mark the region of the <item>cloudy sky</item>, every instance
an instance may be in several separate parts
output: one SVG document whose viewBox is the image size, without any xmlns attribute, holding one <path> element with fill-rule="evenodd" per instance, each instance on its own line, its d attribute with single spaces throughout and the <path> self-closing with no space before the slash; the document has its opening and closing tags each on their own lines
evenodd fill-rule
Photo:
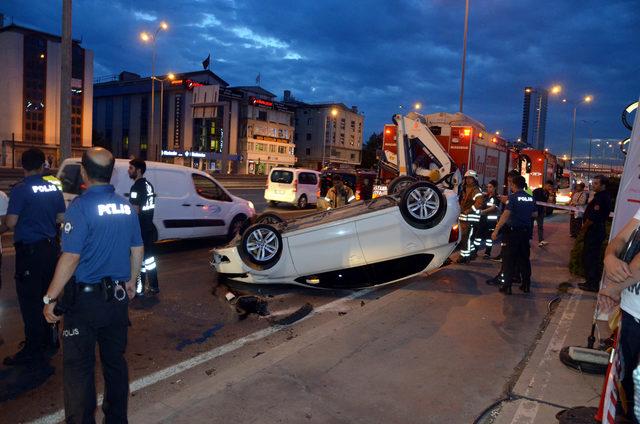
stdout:
<svg viewBox="0 0 640 424">
<path fill-rule="evenodd" d="M 400 107 L 421 101 L 425 112 L 458 111 L 464 12 L 464 0 L 135 0 L 74 0 L 73 35 L 95 52 L 95 76 L 114 74 L 124 70 L 150 75 L 151 50 L 138 40 L 141 30 L 153 30 L 165 19 L 171 27 L 158 38 L 158 72 L 201 70 L 201 61 L 211 53 L 213 70 L 232 85 L 253 85 L 259 72 L 262 86 L 281 97 L 284 89 L 291 89 L 295 97 L 308 102 L 333 101 L 357 106 L 364 112 L 367 134 L 379 130 Z M 640 97 L 640 9 L 636 0 L 471 0 L 465 101 L 464 112 L 484 123 L 490 131 L 499 130 L 508 138 L 517 138 L 521 129 L 523 89 L 526 85 L 549 87 L 555 83 L 563 84 L 565 97 L 576 100 L 589 93 L 596 98 L 592 105 L 578 107 L 577 156 L 587 153 L 589 124 L 595 138 L 618 140 L 630 135 L 619 120 L 623 107 Z M 7 21 L 52 32 L 60 33 L 61 0 L 3 0 L 0 9 Z M 569 152 L 572 107 L 551 98 L 548 113 L 547 145 L 559 155 Z"/>
</svg>

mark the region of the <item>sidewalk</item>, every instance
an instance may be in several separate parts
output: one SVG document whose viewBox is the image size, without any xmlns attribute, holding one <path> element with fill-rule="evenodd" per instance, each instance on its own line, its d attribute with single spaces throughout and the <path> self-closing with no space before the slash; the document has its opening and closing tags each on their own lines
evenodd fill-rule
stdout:
<svg viewBox="0 0 640 424">
<path fill-rule="evenodd" d="M 558 422 L 555 416 L 561 410 L 579 406 L 598 407 L 604 376 L 586 374 L 567 367 L 559 359 L 559 351 L 566 346 L 585 346 L 590 332 L 596 297 L 594 293 L 587 293 L 575 288 L 566 295 L 553 315 L 548 327 L 537 344 L 523 371 L 512 390 L 513 396 L 516 400 L 503 403 L 501 408 L 493 419 L 485 419 L 484 423 L 499 424 L 545 424 Z M 608 336 L 608 329 L 605 323 L 598 323 L 602 337 Z"/>
</svg>

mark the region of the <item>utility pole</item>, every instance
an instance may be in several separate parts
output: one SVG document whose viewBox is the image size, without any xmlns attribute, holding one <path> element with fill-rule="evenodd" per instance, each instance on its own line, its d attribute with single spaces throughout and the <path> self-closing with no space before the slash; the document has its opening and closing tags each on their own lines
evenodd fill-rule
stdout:
<svg viewBox="0 0 640 424">
<path fill-rule="evenodd" d="M 469 16 L 469 1 L 471 0 L 466 0 L 465 14 L 464 29 L 463 48 L 462 61 L 461 84 L 460 97 L 460 103 L 459 112 L 462 114 L 463 110 L 464 84 L 465 78 L 466 52 L 467 48 L 468 20 Z"/>
<path fill-rule="evenodd" d="M 71 157 L 71 84 L 72 62 L 72 0 L 63 0 L 62 27 L 61 50 L 60 99 L 60 162 Z"/>
</svg>

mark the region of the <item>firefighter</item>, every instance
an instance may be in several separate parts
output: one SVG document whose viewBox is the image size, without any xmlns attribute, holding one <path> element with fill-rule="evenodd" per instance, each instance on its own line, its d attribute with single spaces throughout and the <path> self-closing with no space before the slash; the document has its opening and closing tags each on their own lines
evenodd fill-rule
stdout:
<svg viewBox="0 0 640 424">
<path fill-rule="evenodd" d="M 471 228 L 468 215 L 472 210 L 472 206 L 474 205 L 476 196 L 481 193 L 477 178 L 477 173 L 472 170 L 468 170 L 465 174 L 460 196 L 460 206 L 461 214 L 459 218 L 460 223 L 462 246 L 461 245 L 460 256 L 457 262 L 460 263 L 464 263 L 468 262 L 475 251 L 473 248 L 473 236 L 470 237 L 470 232 Z"/>
<path fill-rule="evenodd" d="M 496 191 L 498 184 L 497 180 L 491 180 L 487 186 L 487 192 L 485 196 L 485 205 L 480 214 L 481 215 L 480 224 L 480 232 L 478 235 L 479 242 L 476 246 L 480 246 L 483 242 L 485 247 L 484 259 L 490 259 L 493 245 L 493 240 L 491 239 L 491 235 L 498 221 L 500 214 L 500 209 L 501 203 Z"/>
<path fill-rule="evenodd" d="M 345 185 L 342 178 L 339 174 L 335 174 L 332 179 L 333 187 L 326 193 L 325 200 L 328 204 L 329 208 L 336 208 L 344 206 L 350 203 L 355 200 L 355 196 L 351 188 Z"/>
<path fill-rule="evenodd" d="M 466 245 L 470 254 L 465 262 L 471 261 L 477 257 L 477 253 L 481 248 L 483 244 L 483 240 L 484 236 L 482 232 L 482 228 L 481 224 L 482 218 L 481 213 L 485 206 L 485 198 L 483 193 L 479 193 L 474 196 L 474 203 L 472 206 L 470 211 L 466 214 L 466 218 L 469 225 L 469 236 Z"/>
</svg>

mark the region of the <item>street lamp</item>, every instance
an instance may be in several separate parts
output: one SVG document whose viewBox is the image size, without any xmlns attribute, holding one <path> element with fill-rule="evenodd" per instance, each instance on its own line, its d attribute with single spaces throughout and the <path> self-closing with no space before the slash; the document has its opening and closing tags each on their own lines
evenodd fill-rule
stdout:
<svg viewBox="0 0 640 424">
<path fill-rule="evenodd" d="M 161 21 L 157 29 L 153 34 L 149 32 L 142 32 L 140 35 L 141 40 L 145 43 L 152 43 L 152 67 L 151 84 L 151 103 L 150 134 L 147 151 L 152 150 L 152 159 L 157 160 L 157 145 L 155 144 L 154 129 L 155 96 L 155 71 L 156 49 L 156 44 L 157 38 L 161 30 L 165 31 L 168 30 L 168 25 L 166 21 Z"/>
<path fill-rule="evenodd" d="M 152 80 L 159 80 L 161 88 L 160 99 L 160 114 L 159 112 L 160 118 L 160 144 L 162 143 L 163 127 L 163 116 L 164 118 L 163 111 L 164 89 L 164 81 L 172 81 L 175 79 L 175 75 L 172 73 L 168 73 L 166 77 L 164 78 L 152 77 Z"/>
<path fill-rule="evenodd" d="M 573 111 L 572 128 L 571 140 L 570 157 L 570 163 L 571 169 L 573 162 L 573 154 L 575 138 L 576 126 L 576 119 L 577 109 L 579 105 L 583 103 L 588 104 L 593 101 L 593 96 L 587 95 L 578 101 L 570 101 L 565 98 L 561 101 L 564 103 L 570 103 L 574 105 Z"/>
<path fill-rule="evenodd" d="M 331 127 L 330 128 L 329 136 L 330 136 L 332 140 L 335 133 L 335 129 L 334 127 L 335 123 L 335 119 L 338 114 L 339 113 L 337 108 L 333 107 L 330 112 L 330 113 L 333 118 L 330 122 Z M 327 136 L 326 131 L 326 119 L 325 122 L 325 132 L 323 140 L 323 145 L 322 164 L 322 168 L 323 170 L 325 166 L 326 148 L 326 140 Z"/>
<path fill-rule="evenodd" d="M 420 102 L 416 102 L 414 105 L 414 110 L 418 111 L 419 110 L 422 108 L 422 104 Z"/>
</svg>

